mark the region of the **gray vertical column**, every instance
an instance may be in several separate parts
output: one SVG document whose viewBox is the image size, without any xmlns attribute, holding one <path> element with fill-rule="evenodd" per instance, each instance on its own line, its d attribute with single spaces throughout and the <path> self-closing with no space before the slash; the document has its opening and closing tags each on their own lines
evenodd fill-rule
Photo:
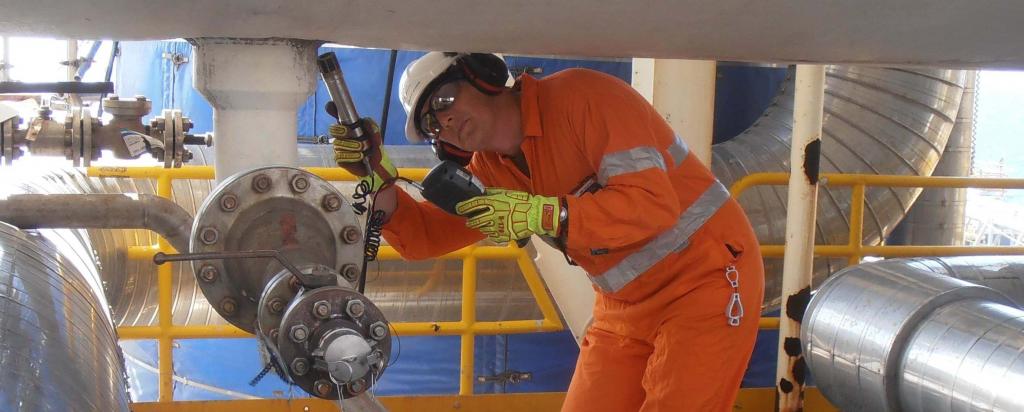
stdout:
<svg viewBox="0 0 1024 412">
<path fill-rule="evenodd" d="M 917 199 L 907 215 L 897 228 L 889 240 L 891 244 L 941 245 L 963 245 L 966 199 L 966 188 L 934 188 L 924 190 Z M 931 176 L 970 176 L 973 160 L 974 123 L 976 104 L 976 87 L 977 71 L 968 71 L 966 77 L 963 95 L 954 125 L 942 156 Z"/>
</svg>

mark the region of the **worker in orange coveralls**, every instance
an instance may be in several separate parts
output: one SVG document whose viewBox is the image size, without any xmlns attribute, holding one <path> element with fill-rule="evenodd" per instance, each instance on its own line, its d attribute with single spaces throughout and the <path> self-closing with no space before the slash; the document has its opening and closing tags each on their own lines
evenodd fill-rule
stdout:
<svg viewBox="0 0 1024 412">
<path fill-rule="evenodd" d="M 400 81 L 400 99 L 408 115 L 406 134 L 411 141 L 430 141 L 441 158 L 468 159 L 468 170 L 488 188 L 485 195 L 458 203 L 460 216 L 451 215 L 429 203 L 416 201 L 397 186 L 383 184 L 395 170 L 382 147 L 378 132 L 367 143 L 345 138 L 344 129 L 333 131 L 336 159 L 341 166 L 357 172 L 365 157 L 377 172 L 363 178 L 378 192 L 375 207 L 387 213 L 384 236 L 407 260 L 436 257 L 487 238 L 501 244 L 538 235 L 550 240 L 587 272 L 597 293 L 593 323 L 582 341 L 579 359 L 563 408 L 568 411 L 731 411 L 755 342 L 763 293 L 763 267 L 755 234 L 741 207 L 641 95 L 619 79 L 591 70 L 568 69 L 539 80 L 525 74 L 513 83 L 503 60 L 494 54 L 429 53 L 408 65 Z"/>
</svg>

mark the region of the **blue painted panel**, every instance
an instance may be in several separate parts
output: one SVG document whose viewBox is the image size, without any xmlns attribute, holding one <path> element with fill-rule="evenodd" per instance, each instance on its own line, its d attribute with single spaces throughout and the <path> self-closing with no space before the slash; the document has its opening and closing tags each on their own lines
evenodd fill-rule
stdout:
<svg viewBox="0 0 1024 412">
<path fill-rule="evenodd" d="M 748 128 L 760 117 L 771 102 L 777 97 L 780 86 L 787 76 L 787 68 L 756 67 L 720 64 L 717 70 L 715 106 L 715 115 L 713 137 L 715 143 L 726 141 L 738 135 Z"/>
</svg>

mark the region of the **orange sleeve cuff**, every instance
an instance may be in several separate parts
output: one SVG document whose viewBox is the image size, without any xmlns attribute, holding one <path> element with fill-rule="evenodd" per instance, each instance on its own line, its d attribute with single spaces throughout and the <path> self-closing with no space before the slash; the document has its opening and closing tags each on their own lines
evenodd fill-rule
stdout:
<svg viewBox="0 0 1024 412">
<path fill-rule="evenodd" d="M 464 218 L 448 214 L 430 203 L 417 201 L 399 187 L 397 197 L 397 207 L 383 228 L 383 236 L 387 241 L 404 259 L 419 260 L 433 258 L 458 249 L 478 241 L 484 237 L 480 232 L 466 227 Z"/>
</svg>

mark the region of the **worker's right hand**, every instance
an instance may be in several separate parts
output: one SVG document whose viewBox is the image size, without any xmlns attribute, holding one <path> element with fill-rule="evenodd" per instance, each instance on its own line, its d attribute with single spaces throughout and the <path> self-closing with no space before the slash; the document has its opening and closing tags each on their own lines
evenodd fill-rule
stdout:
<svg viewBox="0 0 1024 412">
<path fill-rule="evenodd" d="M 384 184 L 393 182 L 398 173 L 382 145 L 383 140 L 376 122 L 369 118 L 360 119 L 360 125 L 364 135 L 362 139 L 357 137 L 353 128 L 337 123 L 330 126 L 328 131 L 333 140 L 334 157 L 338 166 L 343 168 L 357 176 L 369 185 L 370 192 L 374 192 L 380 189 Z M 332 114 L 329 107 L 327 112 Z M 366 170 L 368 165 L 371 170 Z"/>
</svg>

